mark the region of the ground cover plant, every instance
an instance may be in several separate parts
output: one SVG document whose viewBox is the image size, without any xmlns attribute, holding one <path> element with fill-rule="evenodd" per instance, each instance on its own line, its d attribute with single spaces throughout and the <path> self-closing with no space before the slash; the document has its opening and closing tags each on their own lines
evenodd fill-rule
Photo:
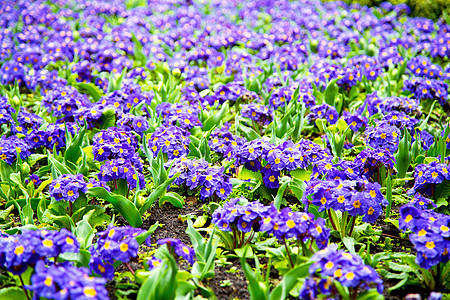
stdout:
<svg viewBox="0 0 450 300">
<path fill-rule="evenodd" d="M 450 299 L 450 209 L 450 138 L 448 93 L 450 78 L 450 23 L 446 13 L 437 21 L 411 16 L 408 5 L 384 3 L 376 7 L 310 0 L 249 1 L 98 1 L 84 0 L 32 1 L 17 0 L 0 2 L 0 299 L 443 299 Z"/>
</svg>

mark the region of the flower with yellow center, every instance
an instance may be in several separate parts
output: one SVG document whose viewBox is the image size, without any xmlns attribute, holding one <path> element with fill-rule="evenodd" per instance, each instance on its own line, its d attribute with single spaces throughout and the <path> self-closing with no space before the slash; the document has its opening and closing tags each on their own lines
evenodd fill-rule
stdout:
<svg viewBox="0 0 450 300">
<path fill-rule="evenodd" d="M 49 276 L 48 275 L 44 281 L 44 284 L 49 287 L 52 286 L 53 282 L 53 281 L 52 277 Z"/>
<path fill-rule="evenodd" d="M 85 296 L 88 298 L 93 298 L 97 296 L 97 291 L 92 287 L 85 287 L 83 291 Z"/>
<path fill-rule="evenodd" d="M 124 252 L 128 251 L 129 247 L 128 244 L 124 243 L 123 242 L 120 246 L 120 250 L 123 252 Z"/>
</svg>

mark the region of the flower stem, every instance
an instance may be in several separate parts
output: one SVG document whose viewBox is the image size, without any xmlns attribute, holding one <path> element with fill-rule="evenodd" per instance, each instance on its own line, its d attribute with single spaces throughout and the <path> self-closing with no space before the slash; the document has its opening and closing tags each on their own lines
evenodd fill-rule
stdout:
<svg viewBox="0 0 450 300">
<path fill-rule="evenodd" d="M 25 287 L 25 285 L 21 275 L 19 275 L 19 276 L 22 286 L 21 286 L 28 300 L 30 300 L 29 294 L 28 293 Z"/>
<path fill-rule="evenodd" d="M 233 249 L 236 249 L 237 247 L 237 229 L 233 229 Z"/>
<path fill-rule="evenodd" d="M 135 272 L 131 267 L 127 261 L 125 264 L 124 262 L 125 265 L 128 269 L 134 276 Z"/>
<path fill-rule="evenodd" d="M 255 234 L 255 231 L 252 230 L 249 236 L 245 242 L 244 245 L 248 244 L 253 238 Z"/>
<path fill-rule="evenodd" d="M 335 223 L 331 214 L 331 210 L 330 212 L 331 209 L 329 209 L 328 212 L 329 219 L 332 226 L 334 230 L 339 231 L 335 224 Z"/>
<path fill-rule="evenodd" d="M 294 269 L 294 266 L 291 256 L 288 245 L 287 244 L 285 237 L 283 237 L 283 239 L 285 246 L 289 261 L 292 269 L 293 267 Z"/>
<path fill-rule="evenodd" d="M 357 217 L 353 216 L 351 218 L 351 223 L 350 228 L 348 232 L 348 236 L 351 237 L 355 226 L 356 218 Z"/>
</svg>

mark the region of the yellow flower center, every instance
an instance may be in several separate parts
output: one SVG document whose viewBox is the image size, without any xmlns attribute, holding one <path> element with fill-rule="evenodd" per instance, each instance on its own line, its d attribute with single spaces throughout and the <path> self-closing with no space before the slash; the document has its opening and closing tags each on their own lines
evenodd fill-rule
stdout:
<svg viewBox="0 0 450 300">
<path fill-rule="evenodd" d="M 51 286 L 53 282 L 52 277 L 48 276 L 47 276 L 44 282 L 45 285 L 49 287 Z"/>
<path fill-rule="evenodd" d="M 92 298 L 96 296 L 97 294 L 96 290 L 94 288 L 90 287 L 85 287 L 84 290 L 84 295 L 89 298 Z"/>
<path fill-rule="evenodd" d="M 125 252 L 129 249 L 128 244 L 124 243 L 123 242 L 120 246 L 120 250 L 123 252 Z"/>
<path fill-rule="evenodd" d="M 293 220 L 288 220 L 286 223 L 287 226 L 292 229 L 293 228 L 297 225 L 296 224 Z"/>
</svg>

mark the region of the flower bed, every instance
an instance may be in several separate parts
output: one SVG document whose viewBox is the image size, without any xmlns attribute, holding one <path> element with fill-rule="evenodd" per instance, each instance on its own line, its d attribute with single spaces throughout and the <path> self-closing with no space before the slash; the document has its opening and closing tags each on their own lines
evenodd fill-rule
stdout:
<svg viewBox="0 0 450 300">
<path fill-rule="evenodd" d="M 437 21 L 409 16 L 409 7 L 403 4 L 374 7 L 311 0 L 291 1 L 74 1 L 14 1 L 0 3 L 0 289 L 0 299 L 426 299 L 450 298 L 449 262 L 450 234 L 450 138 L 448 93 L 450 78 L 450 27 L 443 18 Z"/>
</svg>

